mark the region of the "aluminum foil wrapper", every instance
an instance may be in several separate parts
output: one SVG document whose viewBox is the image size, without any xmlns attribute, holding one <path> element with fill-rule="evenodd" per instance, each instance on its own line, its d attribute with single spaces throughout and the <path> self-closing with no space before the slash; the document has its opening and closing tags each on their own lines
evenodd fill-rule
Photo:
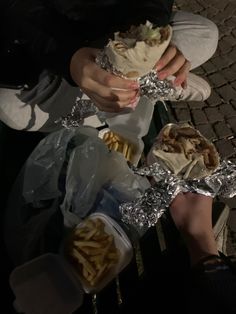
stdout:
<svg viewBox="0 0 236 314">
<path fill-rule="evenodd" d="M 182 94 L 176 91 L 171 81 L 167 80 L 160 80 L 158 79 L 156 71 L 151 71 L 150 73 L 138 79 L 140 86 L 140 96 L 144 96 L 144 95 L 153 101 L 163 100 L 167 100 L 173 97 L 177 100 L 182 99 Z M 97 114 L 99 111 L 93 102 L 89 99 L 84 99 L 83 94 L 82 97 L 77 97 L 75 104 L 72 108 L 71 113 L 64 117 L 63 117 L 54 122 L 57 123 L 61 123 L 62 126 L 66 128 L 71 128 L 78 127 L 83 125 L 84 119 L 90 116 Z M 122 73 L 118 72 L 110 62 L 108 58 L 102 50 L 96 58 L 96 62 L 99 66 L 107 71 L 119 76 L 124 77 Z"/>
<path fill-rule="evenodd" d="M 61 123 L 62 126 L 68 129 L 73 128 L 75 128 L 83 125 L 84 121 L 84 119 L 90 116 L 94 115 L 98 113 L 98 108 L 94 105 L 90 99 L 82 99 L 79 97 L 77 97 L 75 103 L 75 104 L 72 108 L 71 113 L 66 116 L 59 119 L 54 122 L 57 123 Z"/>
<path fill-rule="evenodd" d="M 174 89 L 172 82 L 166 79 L 164 80 L 159 80 L 156 71 L 153 70 L 146 75 L 141 77 L 136 80 L 139 82 L 140 86 L 140 96 L 144 96 L 144 95 L 150 99 L 151 100 L 167 100 L 173 97 L 177 100 L 182 98 L 182 94 L 181 94 Z M 124 77 L 124 75 L 115 69 L 113 65 L 110 63 L 108 58 L 104 52 L 103 51 L 97 56 L 96 61 L 96 63 L 102 68 L 112 73 L 121 77 Z"/>
<path fill-rule="evenodd" d="M 133 167 L 134 173 L 145 176 L 152 176 L 155 180 L 155 184 L 147 190 L 145 192 L 141 197 L 131 202 L 124 203 L 120 205 L 120 209 L 122 216 L 123 223 L 134 225 L 139 230 L 144 230 L 155 225 L 161 216 L 169 207 L 173 199 L 181 192 L 193 192 L 213 197 L 217 195 L 226 198 L 230 198 L 236 196 L 236 164 L 224 160 L 213 174 L 207 177 L 201 179 L 187 180 L 183 180 L 174 175 L 157 162 L 149 166 L 138 169 Z"/>
</svg>

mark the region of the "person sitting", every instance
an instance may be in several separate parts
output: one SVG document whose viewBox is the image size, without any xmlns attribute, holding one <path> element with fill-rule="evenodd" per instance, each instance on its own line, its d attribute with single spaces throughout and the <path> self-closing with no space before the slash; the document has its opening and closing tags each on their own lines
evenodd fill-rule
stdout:
<svg viewBox="0 0 236 314">
<path fill-rule="evenodd" d="M 202 101 L 208 98 L 211 90 L 209 84 L 203 79 L 189 72 L 208 60 L 215 52 L 218 41 L 218 31 L 216 25 L 204 17 L 181 11 L 173 11 L 173 0 L 139 1 L 134 4 L 131 0 L 124 2 L 120 0 L 100 1 L 70 0 L 54 0 L 12 1 L 2 0 L 1 5 L 1 19 L 2 27 L 0 57 L 1 68 L 0 87 L 0 119 L 12 128 L 20 130 L 48 132 L 54 131 L 62 126 L 55 123 L 57 119 L 70 113 L 77 96 L 81 96 L 83 91 L 92 100 L 99 110 L 107 112 L 118 112 L 131 103 L 137 102 L 139 86 L 136 81 L 128 80 L 115 76 L 101 69 L 95 62 L 96 52 L 104 46 L 115 31 L 128 29 L 132 24 L 137 25 L 148 20 L 158 26 L 171 25 L 173 30 L 172 42 L 156 65 L 156 69 L 161 80 L 171 76 L 175 76 L 174 85 L 183 87 L 183 100 L 190 101 Z M 111 89 L 112 87 L 127 89 L 124 91 Z"/>
</svg>

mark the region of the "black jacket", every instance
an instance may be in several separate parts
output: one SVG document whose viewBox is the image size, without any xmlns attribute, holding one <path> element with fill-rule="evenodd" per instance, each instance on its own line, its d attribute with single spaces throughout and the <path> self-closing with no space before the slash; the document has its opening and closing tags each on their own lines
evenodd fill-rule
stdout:
<svg viewBox="0 0 236 314">
<path fill-rule="evenodd" d="M 173 2 L 172 0 L 55 0 L 1 0 L 0 16 L 1 20 L 1 33 L 0 64 L 1 70 L 0 79 L 0 83 L 9 82 L 15 84 L 34 82 L 37 78 L 41 70 L 46 68 L 65 77 L 66 79 L 70 80 L 69 69 L 69 63 L 72 55 L 78 48 L 86 46 L 97 47 L 102 47 L 115 30 L 125 30 L 131 25 L 140 23 L 149 20 L 157 25 L 165 25 L 169 23 Z"/>
</svg>

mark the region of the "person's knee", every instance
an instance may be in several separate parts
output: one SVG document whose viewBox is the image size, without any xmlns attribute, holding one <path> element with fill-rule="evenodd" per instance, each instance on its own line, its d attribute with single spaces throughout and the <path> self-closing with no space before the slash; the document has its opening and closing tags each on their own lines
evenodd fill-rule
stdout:
<svg viewBox="0 0 236 314">
<path fill-rule="evenodd" d="M 215 52 L 217 48 L 218 42 L 218 29 L 214 22 L 200 15 L 182 11 L 176 11 L 172 17 L 172 22 L 173 32 L 172 41 L 179 49 L 184 55 L 191 63 L 191 70 L 201 65 L 211 58 Z"/>
<path fill-rule="evenodd" d="M 203 20 L 203 24 L 205 27 L 205 36 L 208 40 L 208 48 L 206 52 L 207 54 L 208 52 L 208 58 L 209 58 L 214 54 L 216 50 L 218 45 L 219 33 L 218 29 L 215 23 L 208 19 L 204 18 L 202 18 Z"/>
</svg>

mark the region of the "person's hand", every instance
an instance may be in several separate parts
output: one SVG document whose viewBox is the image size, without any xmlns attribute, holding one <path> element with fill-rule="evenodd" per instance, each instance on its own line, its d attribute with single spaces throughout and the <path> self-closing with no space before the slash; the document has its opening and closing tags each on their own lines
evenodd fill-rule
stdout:
<svg viewBox="0 0 236 314">
<path fill-rule="evenodd" d="M 156 63 L 155 68 L 157 71 L 159 79 L 163 80 L 172 75 L 175 76 L 174 85 L 177 86 L 181 86 L 186 89 L 187 85 L 186 80 L 187 80 L 187 76 L 191 66 L 190 62 L 186 59 L 182 53 L 173 45 L 169 45 L 168 47 L 158 62 Z"/>
<path fill-rule="evenodd" d="M 194 234 L 198 232 L 198 226 L 202 224 L 202 220 L 206 220 L 211 219 L 212 207 L 212 198 L 210 197 L 194 193 L 189 192 L 185 193 L 179 193 L 176 197 L 172 202 L 170 206 L 170 212 L 173 220 L 178 228 L 190 233 Z"/>
<path fill-rule="evenodd" d="M 81 89 L 94 103 L 101 111 L 112 112 L 118 112 L 129 105 L 134 106 L 138 99 L 138 92 L 139 86 L 136 81 L 127 80 L 114 75 L 102 69 L 95 63 L 95 59 L 99 51 L 98 49 L 92 48 L 80 48 L 73 56 L 70 65 L 70 72 L 73 80 Z"/>
</svg>

